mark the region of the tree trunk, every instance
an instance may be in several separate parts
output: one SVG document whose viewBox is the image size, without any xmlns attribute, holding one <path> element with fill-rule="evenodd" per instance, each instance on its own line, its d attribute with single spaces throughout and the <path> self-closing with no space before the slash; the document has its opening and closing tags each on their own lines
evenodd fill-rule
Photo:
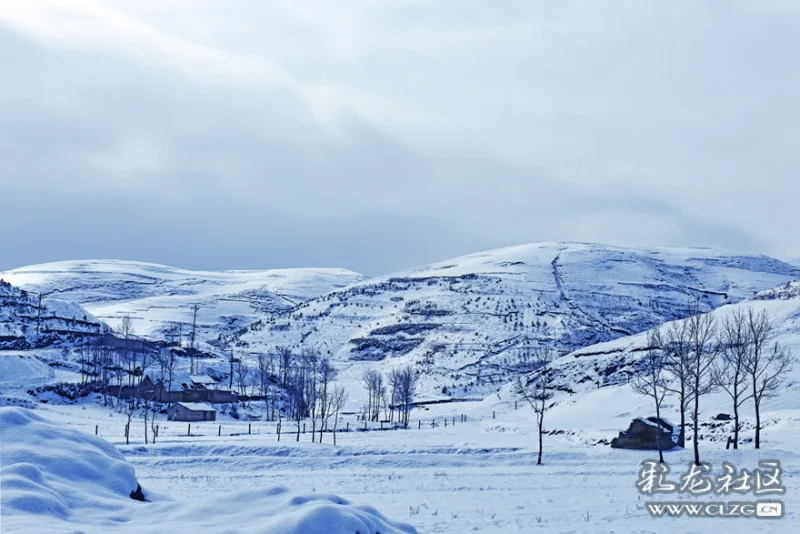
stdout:
<svg viewBox="0 0 800 534">
<path fill-rule="evenodd" d="M 760 450 L 760 432 L 761 428 L 760 419 L 760 402 L 756 401 L 755 406 L 755 420 L 756 418 L 755 427 L 755 448 Z"/>
<path fill-rule="evenodd" d="M 541 465 L 542 463 L 543 438 L 542 433 L 542 428 L 540 424 L 539 429 L 539 434 L 538 438 L 539 442 L 539 448 L 538 452 L 537 465 Z"/>
<path fill-rule="evenodd" d="M 660 407 L 657 401 L 656 404 L 656 414 L 658 423 L 658 427 L 659 431 L 657 435 L 657 443 L 659 455 L 659 460 L 661 464 L 665 464 L 663 453 L 663 449 L 661 443 L 662 431 L 662 427 L 660 415 Z"/>
<path fill-rule="evenodd" d="M 694 457 L 695 465 L 700 466 L 699 445 L 699 395 L 695 395 L 694 401 L 693 420 L 693 439 Z"/>
<path fill-rule="evenodd" d="M 685 394 L 681 394 L 679 401 L 680 401 L 680 433 L 679 446 L 685 449 L 686 424 L 685 409 L 686 403 Z"/>
<path fill-rule="evenodd" d="M 739 420 L 739 408 L 737 404 L 738 400 L 734 400 L 734 439 L 733 448 L 738 450 L 739 432 L 740 425 Z"/>
</svg>

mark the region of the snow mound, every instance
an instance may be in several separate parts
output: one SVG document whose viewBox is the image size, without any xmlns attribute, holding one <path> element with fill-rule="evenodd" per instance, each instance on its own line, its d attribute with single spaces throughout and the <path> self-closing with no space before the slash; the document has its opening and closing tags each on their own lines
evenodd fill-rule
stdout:
<svg viewBox="0 0 800 534">
<path fill-rule="evenodd" d="M 0 454 L 0 514 L 3 518 L 3 532 L 51 532 L 78 531 L 87 533 L 126 532 L 230 532 L 260 534 L 417 534 L 413 527 L 391 522 L 372 507 L 354 505 L 344 499 L 330 495 L 297 496 L 284 488 L 270 488 L 218 495 L 212 499 L 195 501 L 172 500 L 144 493 L 149 502 L 134 501 L 130 495 L 139 487 L 132 467 L 114 446 L 102 439 L 53 424 L 28 409 L 16 408 L 0 408 L 0 435 L 3 439 Z"/>
<path fill-rule="evenodd" d="M 0 454 L 2 498 L 2 515 L 7 517 L 19 513 L 50 516 L 62 519 L 68 518 L 76 508 L 91 507 L 112 507 L 115 501 L 130 500 L 130 495 L 138 486 L 133 469 L 116 449 L 105 440 L 52 424 L 29 410 L 21 408 L 0 408 L 0 433 L 3 445 Z"/>
<path fill-rule="evenodd" d="M 198 528 L 191 531 L 206 529 L 210 532 L 233 532 L 247 534 L 416 534 L 416 529 L 411 526 L 391 522 L 371 506 L 353 506 L 349 501 L 332 495 L 321 495 L 306 496 L 294 494 L 287 489 L 281 487 L 268 489 L 229 494 L 212 501 L 204 501 L 183 507 L 177 513 L 174 507 L 164 508 L 163 513 L 150 516 L 149 522 L 154 525 L 144 531 L 186 531 L 187 525 L 195 524 Z"/>
</svg>

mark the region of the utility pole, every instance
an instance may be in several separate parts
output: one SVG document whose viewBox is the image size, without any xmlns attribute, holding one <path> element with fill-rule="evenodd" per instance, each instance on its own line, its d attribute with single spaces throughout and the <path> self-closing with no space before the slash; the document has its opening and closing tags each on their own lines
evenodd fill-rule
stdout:
<svg viewBox="0 0 800 534">
<path fill-rule="evenodd" d="M 196 325 L 197 313 L 199 308 L 198 304 L 194 304 L 192 308 L 194 313 L 193 317 L 193 321 L 190 342 L 190 373 L 194 373 L 196 365 L 195 348 Z"/>
<path fill-rule="evenodd" d="M 39 293 L 38 298 L 37 319 L 37 335 L 41 334 L 40 333 L 41 318 L 42 302 L 42 295 L 43 294 Z"/>
<path fill-rule="evenodd" d="M 234 369 L 234 351 L 232 346 L 230 349 L 230 376 L 229 389 L 232 390 L 232 386 Z"/>
</svg>

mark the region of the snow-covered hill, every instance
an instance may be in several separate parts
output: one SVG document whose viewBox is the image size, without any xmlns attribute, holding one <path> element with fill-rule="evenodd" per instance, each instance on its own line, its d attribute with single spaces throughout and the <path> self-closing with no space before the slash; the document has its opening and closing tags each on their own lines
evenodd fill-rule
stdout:
<svg viewBox="0 0 800 534">
<path fill-rule="evenodd" d="M 564 429 L 595 428 L 583 436 L 587 443 L 608 440 L 634 417 L 653 414 L 652 399 L 634 393 L 629 383 L 647 346 L 647 331 L 638 334 L 582 348 L 559 358 L 553 363 L 551 375 L 553 386 L 559 391 L 555 397 L 556 408 L 549 415 L 551 428 Z M 775 334 L 771 341 L 778 341 L 800 360 L 800 295 L 789 298 L 784 291 L 763 292 L 755 299 L 723 307 L 710 312 L 718 326 L 727 317 L 739 311 L 751 308 L 757 313 L 766 311 L 775 326 Z M 762 406 L 762 420 L 767 438 L 772 444 L 780 442 L 783 447 L 795 448 L 798 438 L 797 423 L 800 419 L 800 363 L 796 363 L 786 377 L 777 396 L 765 399 Z M 701 406 L 701 421 L 704 439 L 724 443 L 732 431 L 732 423 L 718 421 L 713 418 L 720 413 L 732 414 L 731 399 L 723 390 L 704 396 Z M 742 424 L 742 440 L 752 439 L 754 431 L 754 417 L 751 402 L 747 401 L 741 408 Z M 678 420 L 678 405 L 675 397 L 668 397 L 662 409 L 667 419 Z M 496 398 L 514 399 L 514 384 L 506 384 Z M 668 323 L 660 326 L 665 329 L 669 327 Z M 591 425 L 591 421 L 604 423 Z M 617 419 L 617 425 L 610 424 Z"/>
<path fill-rule="evenodd" d="M 513 373 L 525 370 L 524 354 L 529 347 L 545 343 L 565 352 L 640 332 L 663 322 L 686 316 L 696 298 L 706 311 L 750 297 L 760 291 L 800 278 L 800 269 L 773 258 L 730 254 L 707 249 L 683 248 L 627 248 L 578 243 L 540 243 L 483 252 L 358 283 L 311 300 L 289 311 L 250 325 L 229 339 L 244 351 L 269 351 L 281 344 L 297 350 L 316 350 L 331 355 L 354 381 L 364 367 L 413 363 L 422 367 L 428 394 L 441 393 L 444 385 L 451 394 L 495 391 Z"/>
<path fill-rule="evenodd" d="M 8 283 L 0 277 L 0 350 L 13 349 L 27 349 L 33 347 L 45 347 L 69 341 L 88 333 L 94 334 L 108 331 L 108 327 L 79 305 L 57 299 L 46 299 L 40 306 L 38 298 L 23 290 Z"/>
<path fill-rule="evenodd" d="M 611 341 L 582 348 L 561 357 L 555 363 L 554 385 L 576 391 L 590 390 L 611 385 L 626 385 L 636 363 L 644 354 L 647 343 L 647 331 L 631 336 L 627 336 Z M 769 292 L 760 293 L 757 299 L 745 301 L 718 309 L 711 312 L 718 325 L 728 316 L 740 309 L 752 308 L 757 312 L 766 311 L 772 320 L 776 328 L 774 340 L 790 348 L 795 355 L 800 357 L 800 294 L 790 298 L 785 297 L 785 293 L 776 290 L 773 298 L 765 297 Z M 800 410 L 800 395 L 790 395 L 782 394 L 780 398 L 791 404 L 790 408 Z M 789 381 L 793 388 L 800 390 L 800 366 L 796 366 Z M 668 328 L 668 322 L 660 327 Z"/>
<path fill-rule="evenodd" d="M 240 328 L 270 313 L 289 309 L 311 298 L 364 279 L 362 275 L 343 269 L 296 269 L 253 271 L 189 271 L 166 266 L 146 263 L 108 260 L 58 262 L 20 268 L 0 274 L 2 278 L 26 290 L 44 294 L 46 303 L 53 297 L 81 304 L 97 317 L 115 326 L 123 316 L 130 315 L 137 335 L 160 339 L 170 330 L 180 325 L 185 340 L 193 320 L 192 306 L 198 304 L 198 336 L 201 341 L 216 339 L 220 333 Z"/>
</svg>

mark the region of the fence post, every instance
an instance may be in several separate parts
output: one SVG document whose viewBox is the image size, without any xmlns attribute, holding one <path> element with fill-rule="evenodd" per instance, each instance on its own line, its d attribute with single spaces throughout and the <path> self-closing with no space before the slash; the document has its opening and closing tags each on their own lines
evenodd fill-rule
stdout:
<svg viewBox="0 0 800 534">
<path fill-rule="evenodd" d="M 248 426 L 248 435 L 252 434 L 251 433 L 251 423 L 249 423 Z"/>
<path fill-rule="evenodd" d="M 191 434 L 191 424 L 189 423 L 188 425 L 187 436 L 190 436 Z"/>
<path fill-rule="evenodd" d="M 221 425 L 219 425 L 218 436 L 221 436 Z"/>
<path fill-rule="evenodd" d="M 447 419 L 445 416 L 444 421 L 444 426 L 446 429 L 447 425 Z"/>
<path fill-rule="evenodd" d="M 364 424 L 364 431 L 367 431 L 367 422 L 365 419 Z"/>
<path fill-rule="evenodd" d="M 493 411 L 493 419 L 495 419 L 495 411 Z"/>
<path fill-rule="evenodd" d="M 452 421 L 452 425 L 455 426 L 455 418 L 453 415 Z"/>
<path fill-rule="evenodd" d="M 349 422 L 347 422 L 346 425 L 346 431 L 349 431 Z"/>
<path fill-rule="evenodd" d="M 384 423 L 382 420 L 381 422 L 381 429 L 382 431 L 384 427 Z"/>
<path fill-rule="evenodd" d="M 307 424 L 303 423 L 303 432 L 301 433 L 305 434 L 306 432 L 306 425 Z"/>
<path fill-rule="evenodd" d="M 418 428 L 421 429 L 421 420 L 418 421 L 419 425 Z"/>
<path fill-rule="evenodd" d="M 95 433 L 96 437 L 98 435 L 99 425 L 96 425 Z"/>
</svg>

